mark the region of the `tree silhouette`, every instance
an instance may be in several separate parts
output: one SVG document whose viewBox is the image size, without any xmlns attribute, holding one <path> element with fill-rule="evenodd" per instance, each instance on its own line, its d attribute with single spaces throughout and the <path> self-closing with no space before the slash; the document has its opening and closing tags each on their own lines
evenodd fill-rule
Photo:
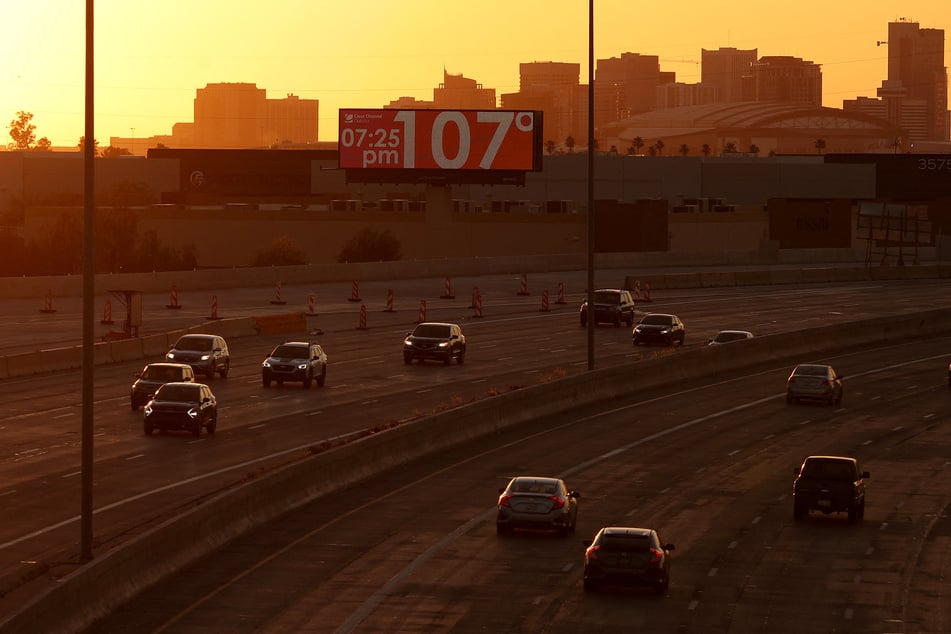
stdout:
<svg viewBox="0 0 951 634">
<path fill-rule="evenodd" d="M 655 149 L 656 147 L 657 154 L 662 154 L 665 146 L 665 143 L 661 140 L 657 140 L 654 145 Z"/>
<path fill-rule="evenodd" d="M 737 149 L 735 143 L 731 142 L 727 142 L 723 150 L 720 155 L 725 154 L 736 153 Z"/>
<path fill-rule="evenodd" d="M 78 147 L 81 153 L 85 151 L 85 137 L 84 135 L 79 138 Z M 95 157 L 99 155 L 99 144 L 98 140 L 94 140 L 94 149 L 93 153 Z"/>
<path fill-rule="evenodd" d="M 553 154 L 556 148 L 556 144 L 554 140 L 549 140 L 545 142 L 545 146 L 547 151 L 549 155 Z"/>
<path fill-rule="evenodd" d="M 701 153 L 702 153 L 704 157 L 709 157 L 711 153 L 711 147 L 709 144 L 705 143 L 701 145 Z"/>
<path fill-rule="evenodd" d="M 640 149 L 645 145 L 644 140 L 640 136 L 636 136 L 632 141 L 631 149 L 633 147 L 633 155 L 639 155 Z"/>
<path fill-rule="evenodd" d="M 689 148 L 686 143 L 682 144 L 681 144 L 678 150 L 681 155 L 683 156 L 687 156 L 689 152 Z"/>
<path fill-rule="evenodd" d="M 755 143 L 750 145 L 749 149 L 749 153 L 754 155 L 758 155 L 760 151 L 760 149 Z"/>
<path fill-rule="evenodd" d="M 123 148 L 115 146 L 110 146 L 102 150 L 101 155 L 104 158 L 113 158 L 121 156 L 131 156 L 132 154 L 127 148 Z"/>
<path fill-rule="evenodd" d="M 33 150 L 48 151 L 51 145 L 50 141 L 45 137 L 36 142 L 35 131 L 36 127 L 32 124 L 33 114 L 25 111 L 18 111 L 16 117 L 12 120 L 8 126 L 10 136 L 14 142 L 8 144 L 8 149 L 13 150 L 28 151 Z"/>
<path fill-rule="evenodd" d="M 572 153 L 575 145 L 575 141 L 573 137 L 569 135 L 566 139 L 565 141 L 565 145 L 568 149 L 569 153 Z"/>
<path fill-rule="evenodd" d="M 826 141 L 822 138 L 818 138 L 815 142 L 815 146 L 817 150 L 817 152 L 821 154 L 824 149 L 825 149 L 826 145 Z"/>
</svg>

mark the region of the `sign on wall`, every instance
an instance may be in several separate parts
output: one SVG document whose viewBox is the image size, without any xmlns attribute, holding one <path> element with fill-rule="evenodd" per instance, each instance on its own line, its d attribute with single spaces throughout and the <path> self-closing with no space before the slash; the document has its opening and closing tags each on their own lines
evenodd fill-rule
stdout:
<svg viewBox="0 0 951 634">
<path fill-rule="evenodd" d="M 489 110 L 353 109 L 340 109 L 339 114 L 338 148 L 340 168 L 348 170 L 348 178 L 362 179 L 372 175 L 395 182 L 404 179 L 417 183 L 422 173 L 449 181 L 473 182 L 482 178 L 491 183 L 501 174 L 542 170 L 542 113 L 537 111 Z M 380 171 L 390 172 L 380 176 Z"/>
</svg>

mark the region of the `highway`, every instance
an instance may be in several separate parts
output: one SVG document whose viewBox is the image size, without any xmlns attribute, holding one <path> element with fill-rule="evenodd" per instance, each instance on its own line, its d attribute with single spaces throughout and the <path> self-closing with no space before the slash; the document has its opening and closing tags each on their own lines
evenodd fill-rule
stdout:
<svg viewBox="0 0 951 634">
<path fill-rule="evenodd" d="M 128 410 L 128 387 L 141 362 L 96 368 L 95 532 L 97 549 L 104 550 L 230 486 L 307 455 L 311 446 L 368 427 L 384 427 L 497 393 L 585 371 L 585 336 L 577 321 L 578 292 L 566 304 L 539 312 L 539 296 L 519 297 L 509 290 L 512 278 L 479 279 L 492 304 L 484 319 L 473 319 L 468 294 L 455 300 L 429 300 L 429 318 L 462 322 L 470 343 L 466 366 L 403 365 L 398 343 L 416 319 L 415 306 L 390 314 L 374 312 L 369 330 L 356 330 L 353 309 L 321 313 L 319 338 L 331 358 L 327 387 L 306 391 L 296 385 L 267 389 L 260 386 L 259 361 L 282 336 L 252 337 L 232 341 L 233 369 L 228 379 L 211 382 L 223 406 L 215 438 L 160 434 L 148 439 L 141 433 L 141 414 Z M 0 381 L 0 444 L 3 448 L 0 499 L 6 520 L 0 528 L 0 562 L 4 569 L 2 615 L 50 579 L 77 567 L 79 372 Z M 940 281 L 921 280 L 808 287 L 760 287 L 672 291 L 639 309 L 677 312 L 688 325 L 687 346 L 700 346 L 720 328 L 746 328 L 760 334 L 933 308 L 949 303 Z M 598 328 L 596 354 L 600 367 L 634 362 L 649 355 L 678 353 L 661 348 L 632 348 L 629 328 Z M 497 469 L 465 488 L 467 498 L 484 514 L 503 479 L 531 462 L 514 449 L 512 456 L 496 457 Z M 946 344 L 929 343 L 933 366 L 940 369 L 935 385 L 945 386 Z M 569 425 L 560 445 L 545 453 L 564 457 L 582 451 Z M 600 499 L 598 478 L 575 489 L 595 491 L 585 496 L 583 510 Z M 434 527 L 462 512 L 431 511 L 422 514 Z M 669 486 L 696 478 L 689 470 L 657 475 L 670 480 Z M 354 494 L 319 503 L 339 517 L 340 502 L 357 498 Z M 328 576 L 322 583 L 327 593 L 349 593 Z M 690 395 L 684 404 L 708 410 L 713 404 Z M 520 547 L 550 549 L 551 541 L 514 542 Z M 363 600 L 354 599 L 354 614 L 375 613 Z M 391 480 L 378 493 L 379 498 L 405 500 L 406 495 L 389 495 Z M 676 571 L 680 571 L 684 538 L 667 537 L 678 544 Z M 390 543 L 385 535 L 358 540 L 360 544 Z M 383 514 L 389 502 L 370 498 L 368 504 Z M 668 405 L 653 417 L 667 423 L 673 416 Z M 365 523 L 368 519 L 356 512 L 339 520 Z M 477 533 L 478 514 L 461 522 Z M 652 454 L 670 455 L 653 442 L 647 447 Z M 343 629 L 356 616 L 335 616 Z M 427 531 L 407 543 L 433 541 Z M 461 530 L 457 522 L 434 542 Z M 618 446 L 618 439 L 605 433 L 605 446 Z M 533 629 L 521 621 L 508 629 Z M 585 520 L 578 533 L 596 528 Z M 399 631 L 414 630 L 413 622 L 405 622 Z M 570 470 L 567 462 L 546 469 Z M 794 463 L 777 476 L 786 480 Z M 417 480 L 434 466 L 422 465 Z M 399 477 L 415 482 L 410 469 Z M 400 523 L 374 522 L 391 529 Z M 257 309 L 250 301 L 242 310 Z M 570 550 L 580 557 L 576 542 Z M 772 369 L 781 375 L 790 368 Z"/>
</svg>

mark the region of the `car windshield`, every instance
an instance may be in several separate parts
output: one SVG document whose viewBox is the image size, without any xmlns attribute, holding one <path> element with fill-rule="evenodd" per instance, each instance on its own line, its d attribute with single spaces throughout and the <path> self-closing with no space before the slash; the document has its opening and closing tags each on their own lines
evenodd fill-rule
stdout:
<svg viewBox="0 0 951 634">
<path fill-rule="evenodd" d="M 807 478 L 820 479 L 850 480 L 854 478 L 855 472 L 852 463 L 846 461 L 836 460 L 808 460 L 802 471 L 802 476 Z"/>
<path fill-rule="evenodd" d="M 648 315 L 644 317 L 641 323 L 647 325 L 670 325 L 672 322 L 672 318 L 667 315 L 659 315 L 656 314 L 652 315 Z"/>
<path fill-rule="evenodd" d="M 594 295 L 594 301 L 597 303 L 612 304 L 616 304 L 620 303 L 620 294 L 616 292 L 606 291 L 596 291 Z"/>
<path fill-rule="evenodd" d="M 160 400 L 180 402 L 197 402 L 199 399 L 199 387 L 196 385 L 188 385 L 166 384 L 157 391 L 155 399 Z"/>
<path fill-rule="evenodd" d="M 512 485 L 511 491 L 517 493 L 537 493 L 549 495 L 555 495 L 558 491 L 558 487 L 556 482 L 548 480 L 524 479 L 519 479 Z"/>
<path fill-rule="evenodd" d="M 280 345 L 273 351 L 271 356 L 283 358 L 308 358 L 308 347 L 297 345 Z"/>
<path fill-rule="evenodd" d="M 801 365 L 796 368 L 795 375 L 814 376 L 825 376 L 828 370 L 826 366 L 818 365 Z"/>
<path fill-rule="evenodd" d="M 644 534 L 606 534 L 601 536 L 600 546 L 603 550 L 610 551 L 641 552 L 647 552 L 650 546 L 650 539 L 648 535 Z"/>
<path fill-rule="evenodd" d="M 439 324 L 421 324 L 414 330 L 413 335 L 418 337 L 437 338 L 448 338 L 451 332 L 451 328 L 449 325 Z"/>
<path fill-rule="evenodd" d="M 181 350 L 208 351 L 212 350 L 213 344 L 213 339 L 205 337 L 183 337 L 178 342 L 175 347 Z"/>
<path fill-rule="evenodd" d="M 171 382 L 181 380 L 181 370 L 177 368 L 165 366 L 147 366 L 142 374 L 142 378 L 151 380 Z"/>
</svg>

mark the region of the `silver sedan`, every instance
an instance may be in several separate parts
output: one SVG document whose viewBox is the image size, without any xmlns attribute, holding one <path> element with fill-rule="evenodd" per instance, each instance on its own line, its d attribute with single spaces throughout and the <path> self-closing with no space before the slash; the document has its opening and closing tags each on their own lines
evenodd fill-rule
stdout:
<svg viewBox="0 0 951 634">
<path fill-rule="evenodd" d="M 497 534 L 502 535 L 509 534 L 515 529 L 555 530 L 559 535 L 566 536 L 576 528 L 579 492 L 568 489 L 561 479 L 551 477 L 519 476 L 511 479 L 507 486 L 499 491 L 497 522 Z"/>
</svg>

